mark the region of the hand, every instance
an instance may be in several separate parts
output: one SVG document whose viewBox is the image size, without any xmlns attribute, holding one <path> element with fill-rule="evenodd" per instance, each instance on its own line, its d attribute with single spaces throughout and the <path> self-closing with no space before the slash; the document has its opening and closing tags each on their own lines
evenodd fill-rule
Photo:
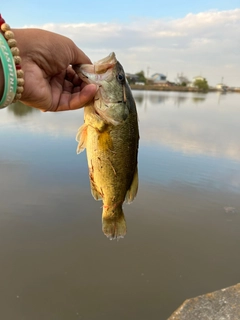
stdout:
<svg viewBox="0 0 240 320">
<path fill-rule="evenodd" d="M 25 104 L 46 111 L 53 111 L 74 110 L 82 107 L 93 98 L 97 90 L 97 86 L 92 84 L 85 84 L 77 75 L 70 65 L 91 63 L 88 57 L 68 38 L 58 34 L 38 29 L 13 29 L 22 60 L 21 65 L 24 72 L 25 85 L 21 100 Z"/>
</svg>

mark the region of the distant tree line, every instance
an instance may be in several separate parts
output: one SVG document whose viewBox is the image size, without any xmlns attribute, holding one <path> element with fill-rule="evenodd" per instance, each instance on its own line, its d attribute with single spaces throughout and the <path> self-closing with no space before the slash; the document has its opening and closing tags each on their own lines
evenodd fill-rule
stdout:
<svg viewBox="0 0 240 320">
<path fill-rule="evenodd" d="M 194 85 L 194 86 L 198 88 L 199 90 L 204 91 L 204 92 L 209 90 L 209 86 L 207 81 L 204 77 L 203 81 L 202 79 L 199 79 L 195 80 Z"/>
<path fill-rule="evenodd" d="M 151 80 L 146 78 L 143 69 L 142 71 L 138 72 L 133 75 L 128 75 L 127 78 L 129 83 L 132 84 L 139 82 L 146 84 L 151 84 L 154 82 Z M 196 79 L 193 84 L 194 87 L 196 87 L 200 90 L 205 92 L 209 90 L 209 86 L 207 81 L 204 77 L 204 79 Z M 184 77 L 180 77 L 182 78 L 180 83 L 179 83 L 175 85 L 183 86 L 187 86 L 190 82 Z"/>
<path fill-rule="evenodd" d="M 141 82 L 145 84 L 147 83 L 147 80 L 145 76 L 144 71 L 140 71 L 140 72 L 134 74 L 134 77 L 130 76 L 132 75 L 127 76 L 127 81 L 128 79 L 129 84 L 135 84 L 137 82 Z"/>
</svg>

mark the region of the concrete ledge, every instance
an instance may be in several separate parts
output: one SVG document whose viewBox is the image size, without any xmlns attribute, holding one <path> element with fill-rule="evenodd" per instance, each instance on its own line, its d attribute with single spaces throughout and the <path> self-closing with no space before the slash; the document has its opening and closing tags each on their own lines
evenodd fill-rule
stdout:
<svg viewBox="0 0 240 320">
<path fill-rule="evenodd" d="M 240 320 L 240 283 L 233 286 L 210 293 L 186 300 L 167 320 Z"/>
</svg>

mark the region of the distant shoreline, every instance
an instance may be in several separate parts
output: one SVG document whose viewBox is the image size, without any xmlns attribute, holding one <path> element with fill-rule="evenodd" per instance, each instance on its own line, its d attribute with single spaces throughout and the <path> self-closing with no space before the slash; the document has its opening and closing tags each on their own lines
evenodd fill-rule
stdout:
<svg viewBox="0 0 240 320">
<path fill-rule="evenodd" d="M 153 91 L 169 91 L 188 92 L 205 92 L 203 93 L 212 92 L 222 92 L 219 90 L 214 88 L 210 88 L 207 92 L 202 91 L 197 88 L 182 86 L 168 86 L 148 85 L 142 85 L 130 84 L 131 89 L 135 90 L 139 90 L 146 91 L 146 90 Z M 240 89 L 236 90 L 228 90 L 225 92 L 236 92 L 240 93 Z"/>
</svg>

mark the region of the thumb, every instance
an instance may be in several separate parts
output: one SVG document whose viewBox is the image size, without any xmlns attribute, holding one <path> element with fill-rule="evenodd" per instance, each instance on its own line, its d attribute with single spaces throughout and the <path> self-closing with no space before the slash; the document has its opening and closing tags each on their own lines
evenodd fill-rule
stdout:
<svg viewBox="0 0 240 320">
<path fill-rule="evenodd" d="M 83 64 L 92 64 L 92 63 L 89 57 L 79 48 L 76 45 L 71 39 L 70 42 L 70 48 L 72 52 L 72 59 L 71 63 L 72 65 Z"/>
</svg>

